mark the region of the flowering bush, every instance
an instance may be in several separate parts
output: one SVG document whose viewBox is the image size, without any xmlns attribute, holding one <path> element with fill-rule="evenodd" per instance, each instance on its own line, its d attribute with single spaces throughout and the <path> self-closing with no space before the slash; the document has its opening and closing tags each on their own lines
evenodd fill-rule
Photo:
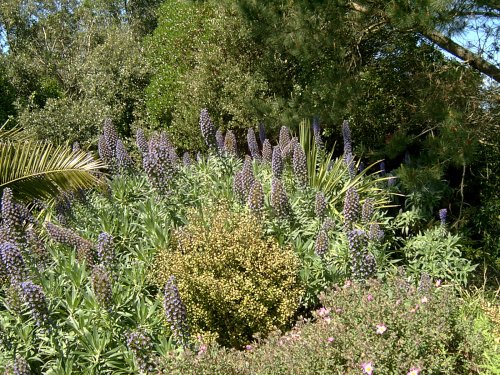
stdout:
<svg viewBox="0 0 500 375">
<path fill-rule="evenodd" d="M 372 281 L 362 284 L 348 282 L 343 286 L 334 288 L 322 296 L 323 307 L 313 313 L 314 318 L 297 324 L 293 330 L 285 334 L 277 333 L 265 341 L 255 343 L 242 352 L 222 350 L 216 347 L 210 348 L 199 358 L 185 357 L 179 360 L 165 362 L 166 371 L 170 374 L 226 373 L 231 374 L 409 374 L 470 374 L 479 373 L 483 337 L 473 332 L 472 322 L 462 319 L 461 312 L 462 301 L 454 295 L 453 288 L 441 285 L 437 287 L 433 284 L 417 288 L 398 277 L 383 283 Z"/>
</svg>

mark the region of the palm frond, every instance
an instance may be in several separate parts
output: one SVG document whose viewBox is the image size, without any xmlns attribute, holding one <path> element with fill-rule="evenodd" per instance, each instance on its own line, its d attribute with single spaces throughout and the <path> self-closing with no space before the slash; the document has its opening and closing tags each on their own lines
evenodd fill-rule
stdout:
<svg viewBox="0 0 500 375">
<path fill-rule="evenodd" d="M 98 178 L 92 173 L 104 167 L 102 162 L 94 159 L 91 154 L 84 151 L 73 152 L 68 146 L 55 146 L 51 144 L 31 141 L 23 142 L 0 142 L 0 190 L 6 187 L 12 188 L 17 196 L 22 199 L 31 198 L 44 198 L 54 196 L 62 190 L 66 191 L 81 188 L 88 188 L 98 183 Z"/>
<path fill-rule="evenodd" d="M 9 121 L 8 119 L 4 124 L 0 126 L 0 142 L 22 142 L 27 140 L 31 138 L 28 133 L 18 127 L 14 127 L 9 129 L 7 129 L 7 125 Z"/>
</svg>

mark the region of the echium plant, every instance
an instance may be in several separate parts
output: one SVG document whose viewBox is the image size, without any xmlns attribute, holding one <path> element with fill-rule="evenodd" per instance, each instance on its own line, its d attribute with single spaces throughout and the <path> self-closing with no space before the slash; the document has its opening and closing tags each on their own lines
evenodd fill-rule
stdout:
<svg viewBox="0 0 500 375">
<path fill-rule="evenodd" d="M 99 233 L 97 244 L 97 256 L 98 260 L 105 268 L 109 272 L 113 272 L 115 265 L 115 251 L 113 243 L 113 236 L 105 232 Z"/>
<path fill-rule="evenodd" d="M 83 238 L 71 230 L 66 228 L 60 227 L 49 222 L 45 223 L 45 227 L 50 237 L 55 241 L 62 244 L 76 248 L 79 261 L 86 261 L 88 266 L 92 266 L 94 263 L 94 248 L 93 244 L 89 241 Z"/>
<path fill-rule="evenodd" d="M 447 217 L 447 209 L 445 208 L 439 210 L 440 225 L 440 229 L 443 234 L 446 235 L 447 231 L 447 225 L 446 221 Z"/>
<path fill-rule="evenodd" d="M 349 125 L 349 121 L 345 120 L 342 125 L 342 130 L 344 145 L 344 155 L 351 154 L 352 154 L 352 142 L 351 133 Z"/>
<path fill-rule="evenodd" d="M 281 151 L 279 147 L 280 146 L 274 146 L 272 156 L 272 169 L 273 177 L 278 178 L 280 178 L 282 174 L 284 168 L 284 164 L 282 158 Z"/>
<path fill-rule="evenodd" d="M 199 119 L 201 133 L 206 144 L 209 148 L 215 147 L 215 135 L 216 131 L 214 126 L 211 120 L 207 109 L 205 108 L 200 111 L 200 121 Z"/>
<path fill-rule="evenodd" d="M 359 196 L 355 188 L 353 186 L 347 190 L 345 197 L 344 206 L 343 210 L 344 218 L 345 229 L 348 230 L 352 228 L 354 224 L 358 219 L 360 211 L 360 207 Z"/>
<path fill-rule="evenodd" d="M 35 322 L 37 326 L 47 325 L 49 322 L 49 314 L 48 307 L 44 291 L 43 291 L 42 287 L 28 280 L 24 282 L 20 283 L 20 287 L 22 295 L 23 302 L 27 305 Z"/>
<path fill-rule="evenodd" d="M 291 139 L 290 131 L 286 126 L 282 126 L 279 133 L 279 146 L 281 151 L 283 152 L 289 143 Z"/>
<path fill-rule="evenodd" d="M 319 118 L 316 116 L 314 116 L 312 125 L 313 131 L 314 141 L 318 149 L 322 149 L 324 145 L 323 141 L 321 137 L 321 130 L 319 122 Z"/>
<path fill-rule="evenodd" d="M 32 373 L 28 362 L 22 357 L 18 355 L 17 355 L 15 359 L 11 365 L 8 368 L 7 374 L 20 375 L 31 375 Z"/>
<path fill-rule="evenodd" d="M 291 213 L 291 209 L 288 197 L 285 190 L 284 186 L 281 180 L 277 178 L 273 178 L 271 185 L 271 200 L 270 198 L 272 208 L 274 209 L 278 217 L 283 218 L 287 216 Z"/>
<path fill-rule="evenodd" d="M 104 121 L 103 131 L 98 140 L 98 152 L 100 157 L 111 169 L 115 167 L 116 145 L 118 138 L 118 134 L 111 120 L 109 118 Z"/>
<path fill-rule="evenodd" d="M 125 147 L 121 139 L 118 139 L 116 143 L 116 162 L 117 166 L 120 171 L 124 171 L 132 169 L 134 164 L 133 161 Z"/>
<path fill-rule="evenodd" d="M 143 159 L 143 166 L 149 181 L 153 187 L 162 193 L 167 193 L 169 190 L 170 181 L 175 177 L 176 167 L 172 159 L 172 146 L 166 134 L 163 133 L 159 135 L 155 133 L 150 140 L 148 154 Z"/>
<path fill-rule="evenodd" d="M 3 191 L 1 203 L 1 211 L 0 240 L 8 241 L 17 244 L 21 244 L 23 241 L 23 232 L 22 228 L 23 224 L 19 214 L 18 206 L 14 200 L 12 190 L 9 188 L 4 188 Z"/>
<path fill-rule="evenodd" d="M 264 124 L 261 121 L 259 124 L 259 138 L 262 145 L 264 144 L 264 142 L 267 138 Z"/>
<path fill-rule="evenodd" d="M 232 190 L 233 188 L 233 194 L 238 202 L 240 203 L 244 203 L 245 199 L 245 192 L 243 186 L 243 182 L 242 175 L 241 171 L 237 171 L 234 176 Z"/>
<path fill-rule="evenodd" d="M 295 148 L 295 147 L 298 143 L 298 139 L 297 137 L 293 137 L 288 143 L 282 151 L 282 157 L 284 161 L 292 161 L 293 164 L 293 156 Z"/>
<path fill-rule="evenodd" d="M 138 329 L 129 333 L 126 337 L 127 347 L 134 355 L 135 360 L 139 368 L 140 372 L 145 374 L 152 373 L 156 370 L 156 361 L 153 352 L 154 348 L 153 343 L 149 335 L 142 329 Z"/>
<path fill-rule="evenodd" d="M 327 204 L 325 196 L 322 192 L 317 192 L 315 198 L 315 214 L 318 219 L 322 220 L 325 218 L 327 211 Z"/>
<path fill-rule="evenodd" d="M 142 128 L 138 128 L 136 134 L 136 144 L 143 157 L 148 153 L 149 148 L 147 139 Z"/>
<path fill-rule="evenodd" d="M 232 130 L 228 130 L 225 137 L 224 144 L 224 149 L 227 155 L 234 156 L 235 158 L 238 154 L 237 147 L 237 142 L 236 137 Z"/>
<path fill-rule="evenodd" d="M 19 249 L 16 245 L 9 242 L 0 243 L 0 265 L 11 284 L 16 284 L 21 282 L 27 280 L 28 276 L 28 271 L 26 266 L 22 255 Z"/>
<path fill-rule="evenodd" d="M 314 246 L 315 251 L 318 256 L 323 257 L 326 252 L 328 251 L 329 245 L 329 240 L 327 231 L 323 229 L 320 229 L 316 238 Z"/>
<path fill-rule="evenodd" d="M 174 339 L 185 347 L 187 347 L 189 343 L 189 329 L 187 321 L 187 312 L 186 307 L 182 301 L 176 284 L 175 276 L 170 276 L 164 288 L 164 307 L 167 321 L 170 326 Z"/>
<path fill-rule="evenodd" d="M 361 215 L 361 221 L 363 224 L 367 224 L 371 221 L 374 211 L 373 199 L 369 198 L 367 198 L 363 204 L 362 206 Z"/>
<path fill-rule="evenodd" d="M 100 264 L 93 267 L 92 274 L 92 285 L 97 302 L 106 309 L 110 309 L 112 302 L 112 284 L 111 279 L 107 270 L 105 266 Z"/>
<path fill-rule="evenodd" d="M 356 280 L 365 280 L 375 273 L 375 261 L 372 255 L 368 253 L 367 247 L 368 245 L 367 237 L 364 231 L 359 229 L 352 229 L 347 232 L 349 247 L 351 266 L 352 277 Z"/>
<path fill-rule="evenodd" d="M 264 193 L 262 185 L 259 181 L 256 180 L 252 185 L 248 196 L 248 206 L 252 212 L 257 213 L 263 212 L 262 211 L 264 207 Z"/>
<path fill-rule="evenodd" d="M 33 228 L 28 228 L 26 231 L 26 242 L 31 254 L 33 254 L 36 258 L 36 264 L 39 269 L 43 269 L 50 259 L 49 254 L 45 245 L 39 237 Z"/>
<path fill-rule="evenodd" d="M 273 149 L 271 144 L 269 140 L 267 139 L 265 139 L 263 143 L 262 152 L 262 158 L 265 163 L 267 163 L 271 164 L 272 162 Z"/>
<path fill-rule="evenodd" d="M 250 153 L 253 159 L 259 161 L 262 159 L 259 148 L 257 142 L 254 130 L 253 128 L 249 128 L 247 134 L 247 141 Z"/>
<path fill-rule="evenodd" d="M 307 162 L 305 153 L 300 144 L 301 143 L 296 143 L 294 147 L 293 156 L 293 169 L 296 181 L 299 187 L 303 189 L 307 187 L 308 181 Z"/>
<path fill-rule="evenodd" d="M 247 199 L 250 191 L 250 189 L 253 184 L 255 180 L 255 178 L 253 172 L 252 159 L 250 156 L 246 155 L 242 170 L 241 171 L 242 184 L 242 188 L 244 192 L 244 198 Z"/>
<path fill-rule="evenodd" d="M 217 129 L 215 136 L 216 139 L 216 143 L 219 154 L 222 154 L 224 151 L 224 135 L 221 129 Z"/>
</svg>

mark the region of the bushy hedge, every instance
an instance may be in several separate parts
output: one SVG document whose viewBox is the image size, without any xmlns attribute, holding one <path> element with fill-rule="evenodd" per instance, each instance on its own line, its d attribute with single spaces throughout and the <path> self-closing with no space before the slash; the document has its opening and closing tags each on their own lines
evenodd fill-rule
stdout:
<svg viewBox="0 0 500 375">
<path fill-rule="evenodd" d="M 214 211 L 192 212 L 188 218 L 189 225 L 174 232 L 171 247 L 160 252 L 152 267 L 156 270 L 156 279 L 159 286 L 163 286 L 172 274 L 177 278 L 180 295 L 188 310 L 188 317 L 193 333 L 215 338 L 219 344 L 240 347 L 249 342 L 255 333 L 267 334 L 275 327 L 283 329 L 290 323 L 299 305 L 303 291 L 298 278 L 299 261 L 290 247 L 281 248 L 274 240 L 263 238 L 261 226 L 256 218 L 246 214 L 232 212 L 224 205 Z"/>
</svg>

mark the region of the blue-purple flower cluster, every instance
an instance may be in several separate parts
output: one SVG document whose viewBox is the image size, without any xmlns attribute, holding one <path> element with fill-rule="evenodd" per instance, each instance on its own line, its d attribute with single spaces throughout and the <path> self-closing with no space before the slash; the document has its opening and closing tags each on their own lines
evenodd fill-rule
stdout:
<svg viewBox="0 0 500 375">
<path fill-rule="evenodd" d="M 238 156 L 237 143 L 236 137 L 232 130 L 228 130 L 225 137 L 224 142 L 224 149 L 226 154 L 230 156 L 236 157 Z"/>
<path fill-rule="evenodd" d="M 92 280 L 92 285 L 97 302 L 102 306 L 107 309 L 109 309 L 112 303 L 112 286 L 111 279 L 109 273 L 104 265 L 100 264 L 93 267 L 91 278 Z"/>
<path fill-rule="evenodd" d="M 315 251 L 318 256 L 323 257 L 324 255 L 328 250 L 329 246 L 329 243 L 328 232 L 321 228 L 316 238 L 314 246 Z"/>
<path fill-rule="evenodd" d="M 271 195 L 270 199 L 271 203 L 271 207 L 276 211 L 277 216 L 283 218 L 287 216 L 291 213 L 291 207 L 284 186 L 282 182 L 279 178 L 273 178 L 271 185 Z"/>
<path fill-rule="evenodd" d="M 273 148 L 269 140 L 267 139 L 265 139 L 263 143 L 262 150 L 262 158 L 264 162 L 270 164 L 272 163 L 273 153 Z"/>
<path fill-rule="evenodd" d="M 168 193 L 171 180 L 174 178 L 177 170 L 177 155 L 173 146 L 165 132 L 159 133 L 161 134 L 156 133 L 152 136 L 149 142 L 148 153 L 143 158 L 143 167 L 150 182 L 153 187 L 163 193 Z"/>
<path fill-rule="evenodd" d="M 351 262 L 351 271 L 353 279 L 360 280 L 365 280 L 370 277 L 375 273 L 375 261 L 372 255 L 368 251 L 368 240 L 364 231 L 359 229 L 352 229 L 347 232 Z"/>
<path fill-rule="evenodd" d="M 296 143 L 294 147 L 293 156 L 293 169 L 296 180 L 299 187 L 303 189 L 307 187 L 308 182 L 308 178 L 307 161 L 305 153 L 302 147 L 299 143 Z"/>
<path fill-rule="evenodd" d="M 186 307 L 182 301 L 176 284 L 176 280 L 174 276 L 170 276 L 164 288 L 164 307 L 167 321 L 170 326 L 174 339 L 185 347 L 187 347 L 189 342 L 189 329 L 187 319 L 187 312 Z"/>
<path fill-rule="evenodd" d="M 40 326 L 48 324 L 49 320 L 49 313 L 46 298 L 44 293 L 42 287 L 29 280 L 23 282 L 19 284 L 20 286 L 23 301 L 29 308 L 36 325 L 40 327 Z"/>
<path fill-rule="evenodd" d="M 205 108 L 200 111 L 200 121 L 199 119 L 201 133 L 206 144 L 209 148 L 214 148 L 216 144 L 215 136 L 216 132 L 215 128 L 211 120 L 207 109 Z"/>
<path fill-rule="evenodd" d="M 45 226 L 48 233 L 51 238 L 55 241 L 62 244 L 76 248 L 78 257 L 80 261 L 86 261 L 88 266 L 92 266 L 94 263 L 94 248 L 93 244 L 89 241 L 83 238 L 71 230 L 66 228 L 61 227 L 49 222 L 47 222 Z"/>
<path fill-rule="evenodd" d="M 249 128 L 247 134 L 247 141 L 250 153 L 253 159 L 258 160 L 256 161 L 261 161 L 262 158 L 260 152 L 257 142 L 254 130 L 253 128 Z"/>
<path fill-rule="evenodd" d="M 273 177 L 278 178 L 280 178 L 283 172 L 284 166 L 281 151 L 279 146 L 274 146 L 272 156 L 272 169 Z"/>
<path fill-rule="evenodd" d="M 325 196 L 322 192 L 317 192 L 315 198 L 315 213 L 316 217 L 322 220 L 325 218 L 327 211 L 327 204 Z"/>
<path fill-rule="evenodd" d="M 264 207 L 264 193 L 262 185 L 259 181 L 256 180 L 252 185 L 248 197 L 248 206 L 252 212 L 258 213 L 262 211 Z"/>
<path fill-rule="evenodd" d="M 113 272 L 115 265 L 115 251 L 113 241 L 113 236 L 105 232 L 99 233 L 97 244 L 97 256 L 98 260 L 105 268 L 109 272 Z"/>
<path fill-rule="evenodd" d="M 149 335 L 142 329 L 138 329 L 138 330 L 131 332 L 126 336 L 127 346 L 130 351 L 134 354 L 135 359 L 140 371 L 143 373 L 153 373 L 156 369 L 156 361 L 153 355 L 153 350 L 154 348 L 153 343 Z"/>
<path fill-rule="evenodd" d="M 2 242 L 0 245 L 0 268 L 2 268 L 4 274 L 7 278 L 10 284 L 17 284 L 28 279 L 28 270 L 27 268 L 20 250 L 15 244 L 8 242 Z"/>
</svg>

